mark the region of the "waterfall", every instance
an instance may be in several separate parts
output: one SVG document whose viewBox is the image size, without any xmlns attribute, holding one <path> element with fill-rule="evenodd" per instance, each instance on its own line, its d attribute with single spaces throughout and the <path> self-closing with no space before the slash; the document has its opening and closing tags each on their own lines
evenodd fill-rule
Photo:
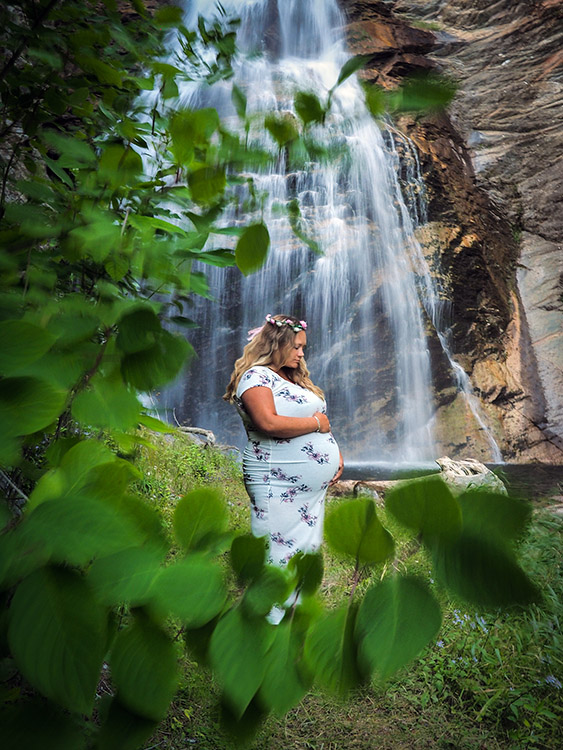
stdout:
<svg viewBox="0 0 563 750">
<path fill-rule="evenodd" d="M 430 359 L 426 339 L 421 295 L 428 312 L 435 292 L 426 278 L 409 208 L 415 199 L 401 191 L 393 139 L 376 125 L 365 107 L 363 92 L 354 75 L 336 89 L 325 125 L 312 129 L 312 136 L 332 157 L 296 164 L 282 149 L 275 166 L 251 172 L 260 212 L 244 187 L 238 191 L 239 203 L 224 215 L 225 225 L 243 225 L 262 216 L 270 231 L 271 251 L 263 270 L 244 279 L 236 269 L 205 269 L 215 301 L 199 300 L 189 314 L 201 327 L 193 341 L 199 356 L 182 384 L 176 384 L 165 397 L 181 420 L 213 430 L 222 442 L 241 445 L 243 434 L 233 409 L 220 400 L 236 358 L 241 354 L 248 330 L 261 324 L 267 312 L 293 314 L 308 321 L 307 361 L 313 380 L 325 390 L 332 426 L 346 456 L 379 460 L 418 461 L 435 457 Z M 251 141 L 275 152 L 275 144 L 263 126 L 259 113 L 293 113 L 293 98 L 298 91 L 314 92 L 323 103 L 349 56 L 343 34 L 344 19 L 335 0 L 232 0 L 222 5 L 241 18 L 234 81 L 247 97 L 247 110 L 253 123 L 249 135 Z M 231 102 L 231 82 L 223 82 L 212 87 L 185 86 L 179 94 L 182 107 L 214 106 L 230 129 L 242 128 Z M 313 238 L 323 252 L 320 256 L 294 235 L 287 218 L 286 207 L 292 199 L 298 202 L 306 234 Z M 201 1 L 187 3 L 187 27 L 201 15 L 212 15 L 210 2 Z"/>
</svg>

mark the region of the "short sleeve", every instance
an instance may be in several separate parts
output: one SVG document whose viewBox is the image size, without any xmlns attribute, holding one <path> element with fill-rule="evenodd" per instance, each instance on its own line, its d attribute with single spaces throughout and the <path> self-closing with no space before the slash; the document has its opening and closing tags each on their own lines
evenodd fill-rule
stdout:
<svg viewBox="0 0 563 750">
<path fill-rule="evenodd" d="M 236 394 L 239 399 L 248 389 L 255 387 L 267 387 L 273 390 L 275 382 L 275 376 L 268 368 L 260 366 L 256 366 L 244 372 L 237 387 Z"/>
</svg>

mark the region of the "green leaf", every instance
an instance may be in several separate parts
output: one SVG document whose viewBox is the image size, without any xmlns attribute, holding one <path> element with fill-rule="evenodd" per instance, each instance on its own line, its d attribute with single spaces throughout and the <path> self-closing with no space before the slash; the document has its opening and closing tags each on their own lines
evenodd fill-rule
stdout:
<svg viewBox="0 0 563 750">
<path fill-rule="evenodd" d="M 209 651 L 212 667 L 223 686 L 224 699 L 237 719 L 241 717 L 262 683 L 266 668 L 266 654 L 272 638 L 272 628 L 268 628 L 263 622 L 255 620 L 250 621 L 244 618 L 239 608 L 231 610 L 219 620 L 210 641 Z"/>
<path fill-rule="evenodd" d="M 26 54 L 30 57 L 38 60 L 41 62 L 45 63 L 50 67 L 58 71 L 62 70 L 63 66 L 63 61 L 60 55 L 47 49 L 40 48 L 28 47 L 26 50 Z"/>
<path fill-rule="evenodd" d="M 87 580 L 98 600 L 107 605 L 113 605 L 127 604 L 131 606 L 141 606 L 149 600 L 148 594 L 153 582 L 159 571 L 163 558 L 163 554 L 154 548 L 138 547 L 132 547 L 95 560 L 88 571 Z"/>
<path fill-rule="evenodd" d="M 119 330 L 116 342 L 118 347 L 124 352 L 128 354 L 152 348 L 157 341 L 159 336 L 163 330 L 161 323 L 153 309 L 147 306 L 141 306 L 128 311 L 118 320 L 118 326 Z"/>
<path fill-rule="evenodd" d="M 371 59 L 371 55 L 356 55 L 348 60 L 342 67 L 339 74 L 335 88 L 337 87 L 364 66 Z"/>
<path fill-rule="evenodd" d="M 267 115 L 264 123 L 266 128 L 280 147 L 282 147 L 296 139 L 299 135 L 295 118 L 290 112 L 282 115 L 276 114 Z"/>
<path fill-rule="evenodd" d="M 241 582 L 246 583 L 258 577 L 261 573 L 264 567 L 266 559 L 266 540 L 264 537 L 258 538 L 250 534 L 236 536 L 232 543 L 230 553 L 232 567 Z"/>
<path fill-rule="evenodd" d="M 387 108 L 386 103 L 386 95 L 384 90 L 380 86 L 364 84 L 364 89 L 366 105 L 373 117 L 378 118 L 382 117 L 385 113 Z"/>
<path fill-rule="evenodd" d="M 361 603 L 357 619 L 355 632 L 358 643 L 359 660 L 364 673 L 369 676 L 374 670 L 384 680 L 417 656 L 424 647 L 436 637 L 441 625 L 441 611 L 440 606 L 423 581 L 412 576 L 392 576 L 370 588 Z"/>
<path fill-rule="evenodd" d="M 223 194 L 226 186 L 226 175 L 224 167 L 204 167 L 194 170 L 188 174 L 188 184 L 194 201 L 199 204 L 206 204 L 211 203 L 221 195 Z"/>
<path fill-rule="evenodd" d="M 150 720 L 159 721 L 163 719 L 178 687 L 179 673 L 176 650 L 171 640 L 164 632 L 145 617 L 138 616 L 132 624 L 118 633 L 111 651 L 110 660 L 112 678 L 117 688 L 120 702 L 131 711 Z"/>
<path fill-rule="evenodd" d="M 342 695 L 360 684 L 360 675 L 356 661 L 356 649 L 353 635 L 356 616 L 356 609 L 352 606 L 327 613 L 322 617 L 315 621 L 309 629 L 306 636 L 304 651 L 306 661 L 315 676 L 315 680 L 331 692 Z"/>
<path fill-rule="evenodd" d="M 368 498 L 360 498 L 341 503 L 327 516 L 325 528 L 326 539 L 330 547 L 336 551 L 352 557 L 361 563 L 372 564 L 381 562 L 392 556 L 394 549 L 394 544 L 392 536 L 381 524 L 378 518 L 374 501 Z"/>
<path fill-rule="evenodd" d="M 197 110 L 185 110 L 175 112 L 170 121 L 169 127 L 171 138 L 170 148 L 175 158 L 176 165 L 186 166 L 192 161 L 194 153 L 194 146 L 201 147 L 207 147 L 213 134 L 219 127 L 220 121 L 216 110 L 212 108 L 204 108 Z"/>
<path fill-rule="evenodd" d="M 60 157 L 57 161 L 58 167 L 74 168 L 78 168 L 95 164 L 96 160 L 96 156 L 94 151 L 90 145 L 77 136 L 70 137 L 49 129 L 44 129 L 41 133 L 41 139 L 50 146 L 60 153 Z"/>
<path fill-rule="evenodd" d="M 176 428 L 172 425 L 169 424 L 149 415 L 141 414 L 138 421 L 140 424 L 154 432 L 167 433 L 167 434 L 175 432 Z"/>
<path fill-rule="evenodd" d="M 116 697 L 111 700 L 107 713 L 103 718 L 97 739 L 96 750 L 138 750 L 153 733 L 159 723 L 155 720 L 147 719 L 127 709 Z"/>
<path fill-rule="evenodd" d="M 195 628 L 203 626 L 221 612 L 226 599 L 226 591 L 221 570 L 218 565 L 199 555 L 192 555 L 161 570 L 152 585 L 150 606 L 162 617 L 172 616 L 178 618 L 186 627 Z"/>
<path fill-rule="evenodd" d="M 236 264 L 244 275 L 248 275 L 260 269 L 266 261 L 270 244 L 270 237 L 267 227 L 262 223 L 248 226 L 240 237 L 237 243 L 235 253 Z"/>
<path fill-rule="evenodd" d="M 173 523 L 174 531 L 177 540 L 186 551 L 197 549 L 205 545 L 211 540 L 224 532 L 227 526 L 227 511 L 225 503 L 219 492 L 209 488 L 199 488 L 185 495 L 179 502 L 174 513 Z"/>
<path fill-rule="evenodd" d="M 19 369 L 34 362 L 43 356 L 51 347 L 55 339 L 53 335 L 47 330 L 23 320 L 7 320 L 0 323 L 0 339 L 2 343 L 0 354 L 0 371 L 4 375 L 11 375 Z"/>
<path fill-rule="evenodd" d="M 98 177 L 101 182 L 108 185 L 112 188 L 118 188 L 127 184 L 142 174 L 143 166 L 141 156 L 130 147 L 124 147 L 123 145 L 115 143 L 111 143 L 104 146 L 99 162 L 98 169 Z"/>
<path fill-rule="evenodd" d="M 454 97 L 457 89 L 456 84 L 449 79 L 431 74 L 427 74 L 419 76 L 414 76 L 404 82 L 400 88 L 392 92 L 389 97 L 389 106 L 391 110 L 398 112 L 416 112 L 429 113 L 442 111 L 450 104 Z"/>
<path fill-rule="evenodd" d="M 51 554 L 51 539 L 39 538 L 28 531 L 28 524 L 24 521 L 2 535 L 0 546 L 0 585 L 1 589 L 7 589 L 47 563 Z"/>
<path fill-rule="evenodd" d="M 454 497 L 444 481 L 438 477 L 429 477 L 407 482 L 400 485 L 387 494 L 385 502 L 386 507 L 395 517 L 402 524 L 416 532 L 422 532 L 425 542 L 430 542 L 435 539 L 453 539 L 460 533 L 462 525 L 461 510 L 458 502 Z"/>
<path fill-rule="evenodd" d="M 61 459 L 59 470 L 52 470 L 43 475 L 33 490 L 26 507 L 28 512 L 46 500 L 56 498 L 74 492 L 84 485 L 87 476 L 91 469 L 99 465 L 112 461 L 115 457 L 107 446 L 97 440 L 83 440 L 65 451 Z"/>
<path fill-rule="evenodd" d="M 2 744 L 3 750 L 19 750 L 37 748 L 44 750 L 83 750 L 86 745 L 86 739 L 81 725 L 61 709 L 57 710 L 56 706 L 51 702 L 37 698 L 30 700 L 20 701 L 13 706 L 5 705 L 0 714 L 0 724 L 2 728 Z"/>
<path fill-rule="evenodd" d="M 162 330 L 159 334 L 155 343 L 151 348 L 125 355 L 121 363 L 121 372 L 125 381 L 140 391 L 149 391 L 153 388 L 164 384 L 174 378 L 185 363 L 189 354 L 193 352 L 191 345 L 183 338 Z"/>
<path fill-rule="evenodd" d="M 86 714 L 91 713 L 104 655 L 106 640 L 106 610 L 98 604 L 83 579 L 69 570 L 45 568 L 37 571 L 25 579 L 17 588 L 10 607 L 8 637 L 12 653 L 23 675 L 40 693 L 71 711 Z"/>
<path fill-rule="evenodd" d="M 252 581 L 245 594 L 243 600 L 244 609 L 251 615 L 263 616 L 269 613 L 271 609 L 275 604 L 280 605 L 284 603 L 290 595 L 292 586 L 284 570 L 267 564 L 263 569 L 260 575 Z"/>
<path fill-rule="evenodd" d="M 60 414 L 64 407 L 66 396 L 65 392 L 38 378 L 32 377 L 12 377 L 0 380 L 0 422 L 1 428 L 6 434 L 15 436 L 31 434 L 49 426 Z"/>
<path fill-rule="evenodd" d="M 480 538 L 487 537 L 508 541 L 516 541 L 523 535 L 531 518 L 532 508 L 530 503 L 517 498 L 484 490 L 475 489 L 464 493 L 457 498 L 461 508 L 464 529 L 470 530 L 473 535 Z"/>
<path fill-rule="evenodd" d="M 50 540 L 51 560 L 58 562 L 65 562 L 75 565 L 85 565 L 96 557 L 104 556 L 141 543 L 142 538 L 132 522 L 112 504 L 82 495 L 64 497 L 44 502 L 27 516 L 25 522 L 28 528 L 29 539 L 39 542 L 44 539 Z"/>
<path fill-rule="evenodd" d="M 518 606 L 524 606 L 541 600 L 541 595 L 535 585 L 517 563 L 511 551 L 500 542 L 490 538 L 480 538 L 465 530 L 458 539 L 450 543 L 439 543 L 434 546 L 433 553 L 434 572 L 437 580 L 454 594 L 474 605 L 492 608 Z"/>
<path fill-rule="evenodd" d="M 71 411 L 73 417 L 84 425 L 109 429 L 128 430 L 137 426 L 141 409 L 141 405 L 135 393 L 127 388 L 121 380 L 117 381 L 95 376 L 90 383 L 88 389 L 78 394 L 73 402 Z"/>
<path fill-rule="evenodd" d="M 315 94 L 307 92 L 298 92 L 295 97 L 294 105 L 297 114 L 306 126 L 312 122 L 323 123 L 326 113 L 318 98 Z"/>
<path fill-rule="evenodd" d="M 266 669 L 264 679 L 260 687 L 258 697 L 268 710 L 275 712 L 278 716 L 282 717 L 302 699 L 310 685 L 310 680 L 301 663 L 302 642 L 300 634 L 296 632 L 291 623 L 281 622 L 275 629 L 274 639 L 266 655 Z"/>
<path fill-rule="evenodd" d="M 231 94 L 231 98 L 236 110 L 237 114 L 241 120 L 246 117 L 247 102 L 247 98 L 243 91 L 235 84 L 233 82 Z"/>
<path fill-rule="evenodd" d="M 160 26 L 171 26 L 176 27 L 182 22 L 183 16 L 182 8 L 173 5 L 169 5 L 157 10 L 154 15 L 154 21 L 157 27 Z"/>
<path fill-rule="evenodd" d="M 88 223 L 74 228 L 68 233 L 69 247 L 81 256 L 90 255 L 96 262 L 102 262 L 112 253 L 118 252 L 121 244 L 121 227 L 117 224 L 113 215 L 109 213 L 95 215 Z"/>
<path fill-rule="evenodd" d="M 297 588 L 304 594 L 313 594 L 320 586 L 322 582 L 324 569 L 322 553 L 306 553 L 299 552 L 291 557 L 288 563 L 288 570 L 294 573 L 297 579 Z"/>
</svg>

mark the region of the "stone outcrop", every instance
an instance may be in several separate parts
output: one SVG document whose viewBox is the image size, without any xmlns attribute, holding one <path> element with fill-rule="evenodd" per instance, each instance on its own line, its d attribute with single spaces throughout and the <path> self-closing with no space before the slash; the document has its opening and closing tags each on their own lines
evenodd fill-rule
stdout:
<svg viewBox="0 0 563 750">
<path fill-rule="evenodd" d="M 394 87 L 405 76 L 434 69 L 457 80 L 458 94 L 446 114 L 415 118 L 403 116 L 397 124 L 418 148 L 427 191 L 429 219 L 417 230 L 426 257 L 452 302 L 452 347 L 457 360 L 469 374 L 488 422 L 507 460 L 540 460 L 560 462 L 563 455 L 563 264 L 561 240 L 563 224 L 563 4 L 555 0 L 496 0 L 399 0 L 395 2 L 341 0 L 349 21 L 347 30 L 351 51 L 370 56 L 364 77 L 386 88 Z M 450 455 L 488 457 L 490 446 L 449 375 L 440 345 L 431 343 L 436 380 L 437 430 L 442 450 Z"/>
</svg>

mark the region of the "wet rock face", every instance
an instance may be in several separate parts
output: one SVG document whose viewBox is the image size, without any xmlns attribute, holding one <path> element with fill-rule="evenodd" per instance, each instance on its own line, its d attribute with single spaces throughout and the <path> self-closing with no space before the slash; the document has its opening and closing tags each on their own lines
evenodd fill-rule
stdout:
<svg viewBox="0 0 563 750">
<path fill-rule="evenodd" d="M 389 88 L 397 84 L 403 76 L 433 68 L 454 77 L 460 88 L 448 114 L 414 119 L 405 117 L 397 124 L 418 147 L 427 190 L 429 221 L 417 231 L 433 272 L 439 275 L 452 303 L 452 346 L 457 359 L 469 374 L 506 460 L 536 459 L 562 462 L 563 450 L 563 254 L 561 240 L 563 233 L 563 3 L 556 0 L 400 0 L 395 2 L 340 0 L 348 19 L 348 37 L 352 52 L 371 55 L 365 78 Z M 439 346 L 430 343 L 436 380 L 437 430 L 444 453 L 487 457 L 488 448 L 444 371 Z"/>
</svg>

